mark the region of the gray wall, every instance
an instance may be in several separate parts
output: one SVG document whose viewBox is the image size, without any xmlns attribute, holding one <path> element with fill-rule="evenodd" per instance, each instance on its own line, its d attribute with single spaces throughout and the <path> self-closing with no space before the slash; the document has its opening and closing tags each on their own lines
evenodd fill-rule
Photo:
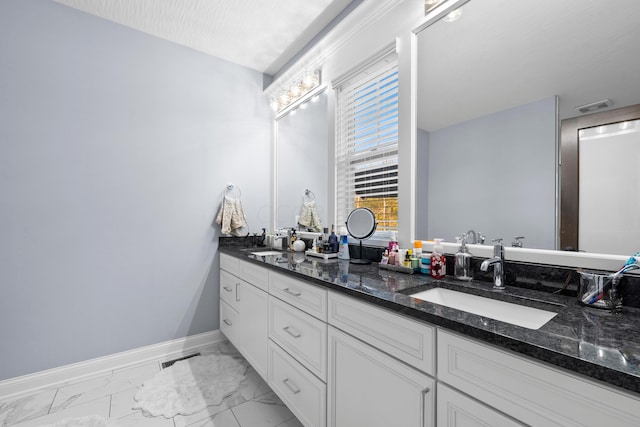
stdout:
<svg viewBox="0 0 640 427">
<path fill-rule="evenodd" d="M 217 227 L 212 226 L 227 181 L 239 185 L 251 231 L 270 224 L 269 194 L 270 113 L 262 92 L 262 74 L 45 0 L 3 0 L 0 4 L 0 302 L 0 380 L 207 331 L 218 329 Z"/>
<path fill-rule="evenodd" d="M 419 237 L 429 239 L 440 237 L 450 242 L 470 228 L 483 233 L 488 240 L 501 237 L 508 246 L 516 235 L 525 235 L 524 245 L 531 248 L 555 249 L 555 175 L 557 124 L 556 101 L 554 96 L 542 100 L 445 128 L 430 133 L 427 156 L 418 159 L 418 164 L 428 164 L 428 183 L 419 182 L 418 186 L 428 185 L 428 212 L 427 235 Z"/>
</svg>

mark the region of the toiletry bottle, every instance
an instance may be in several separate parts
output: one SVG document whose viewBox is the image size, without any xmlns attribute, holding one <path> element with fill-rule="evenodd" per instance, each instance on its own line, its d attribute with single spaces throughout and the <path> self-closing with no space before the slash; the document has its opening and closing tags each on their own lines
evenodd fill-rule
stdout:
<svg viewBox="0 0 640 427">
<path fill-rule="evenodd" d="M 467 235 L 463 234 L 460 240 L 460 246 L 458 251 L 455 256 L 454 261 L 454 277 L 459 280 L 468 281 L 472 279 L 472 269 L 471 265 L 472 255 L 470 254 L 466 245 L 466 236 Z"/>
<path fill-rule="evenodd" d="M 292 228 L 292 233 L 290 238 L 290 242 L 289 249 L 292 253 L 294 250 L 294 243 L 297 239 L 297 235 L 295 229 L 296 228 Z"/>
<path fill-rule="evenodd" d="M 389 263 L 389 252 L 386 248 L 383 254 L 381 259 L 380 264 L 384 265 Z"/>
<path fill-rule="evenodd" d="M 332 225 L 331 230 L 331 234 L 330 234 L 328 239 L 330 247 L 330 253 L 334 253 L 338 252 L 338 238 L 335 233 L 334 226 L 335 225 Z"/>
<path fill-rule="evenodd" d="M 389 264 L 392 265 L 398 265 L 398 250 L 397 246 L 394 246 L 394 248 L 391 253 L 390 251 Z"/>
<path fill-rule="evenodd" d="M 403 266 L 409 268 L 411 265 L 411 261 L 412 251 L 413 250 L 409 249 L 405 252 L 405 257 L 404 259 Z"/>
<path fill-rule="evenodd" d="M 442 239 L 434 239 L 435 244 L 434 245 L 433 252 L 431 258 L 431 277 L 436 278 L 444 278 L 446 274 L 446 260 L 444 254 L 444 250 L 442 244 Z"/>
<path fill-rule="evenodd" d="M 422 254 L 422 241 L 420 240 L 415 240 L 414 242 L 414 246 L 413 253 L 414 257 L 419 258 L 417 259 L 421 258 Z"/>
<path fill-rule="evenodd" d="M 392 232 L 392 236 L 390 242 L 389 240 L 388 247 L 389 253 L 392 253 L 394 249 L 394 248 L 398 247 L 398 243 L 396 237 L 396 233 L 394 232 Z"/>
<path fill-rule="evenodd" d="M 323 230 L 322 239 L 323 243 L 323 247 L 322 252 L 325 253 L 330 253 L 330 247 L 328 239 L 329 234 L 328 230 L 329 229 L 325 227 Z"/>
<path fill-rule="evenodd" d="M 430 275 L 431 271 L 431 253 L 423 253 L 420 259 L 420 272 L 423 274 Z"/>
<path fill-rule="evenodd" d="M 350 258 L 348 239 L 348 235 L 346 227 L 341 227 L 340 234 L 338 255 L 338 259 L 349 260 Z"/>
</svg>

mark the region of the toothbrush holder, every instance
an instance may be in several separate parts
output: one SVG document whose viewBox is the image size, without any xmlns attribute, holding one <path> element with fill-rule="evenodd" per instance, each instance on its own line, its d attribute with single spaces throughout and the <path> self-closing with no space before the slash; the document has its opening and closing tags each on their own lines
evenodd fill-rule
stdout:
<svg viewBox="0 0 640 427">
<path fill-rule="evenodd" d="M 579 271 L 580 279 L 577 296 L 578 302 L 586 306 L 617 311 L 622 307 L 622 299 L 617 291 L 616 286 L 609 273 L 605 273 L 592 271 Z"/>
</svg>

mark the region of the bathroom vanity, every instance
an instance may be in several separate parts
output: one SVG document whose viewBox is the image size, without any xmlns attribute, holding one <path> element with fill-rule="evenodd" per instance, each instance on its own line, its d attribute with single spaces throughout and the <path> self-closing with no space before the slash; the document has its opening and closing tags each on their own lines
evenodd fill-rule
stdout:
<svg viewBox="0 0 640 427">
<path fill-rule="evenodd" d="M 221 329 L 305 426 L 457 426 L 511 426 L 530 425 L 561 426 L 640 425 L 640 314 L 638 309 L 626 309 L 620 316 L 579 306 L 574 298 L 520 289 L 511 292 L 525 305 L 558 313 L 537 330 L 518 326 L 410 297 L 414 292 L 442 287 L 478 294 L 492 284 L 469 282 L 466 288 L 450 279 L 436 280 L 420 275 L 411 275 L 379 270 L 375 264 L 363 266 L 341 261 L 310 260 L 287 253 L 266 256 L 254 255 L 240 248 L 220 246 Z"/>
</svg>

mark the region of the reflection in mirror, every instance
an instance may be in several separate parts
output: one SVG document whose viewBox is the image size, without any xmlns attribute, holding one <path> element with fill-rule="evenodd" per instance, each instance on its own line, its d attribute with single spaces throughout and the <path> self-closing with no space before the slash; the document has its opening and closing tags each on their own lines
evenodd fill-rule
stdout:
<svg viewBox="0 0 640 427">
<path fill-rule="evenodd" d="M 640 105 L 626 107 L 564 120 L 561 124 L 561 143 L 563 163 L 563 178 L 561 192 L 561 248 L 570 247 L 589 252 L 597 252 L 627 256 L 637 251 L 640 235 Z"/>
<path fill-rule="evenodd" d="M 640 86 L 636 83 L 640 70 L 640 56 L 634 54 L 640 34 L 640 2 L 633 0 L 615 0 L 608 2 L 533 0 L 506 2 L 498 0 L 470 0 L 464 5 L 461 18 L 453 22 L 438 21 L 418 34 L 418 129 L 416 237 L 423 239 L 442 237 L 449 241 L 469 228 L 482 232 L 489 240 L 499 237 L 510 243 L 515 236 L 524 236 L 524 248 L 558 249 L 558 183 L 562 176 L 558 168 L 558 121 L 583 114 L 576 107 L 606 99 L 612 101 L 605 108 L 617 108 L 640 102 Z"/>
<path fill-rule="evenodd" d="M 296 219 L 308 210 L 303 211 L 303 207 L 306 203 L 313 202 L 321 223 L 325 227 L 330 226 L 326 222 L 328 217 L 327 206 L 328 190 L 327 186 L 328 154 L 326 149 L 328 140 L 327 123 L 327 95 L 323 92 L 297 108 L 294 115 L 290 113 L 276 121 L 277 132 L 276 143 L 276 228 L 290 228 L 296 226 Z M 311 191 L 313 197 L 308 197 L 307 190 Z"/>
</svg>

